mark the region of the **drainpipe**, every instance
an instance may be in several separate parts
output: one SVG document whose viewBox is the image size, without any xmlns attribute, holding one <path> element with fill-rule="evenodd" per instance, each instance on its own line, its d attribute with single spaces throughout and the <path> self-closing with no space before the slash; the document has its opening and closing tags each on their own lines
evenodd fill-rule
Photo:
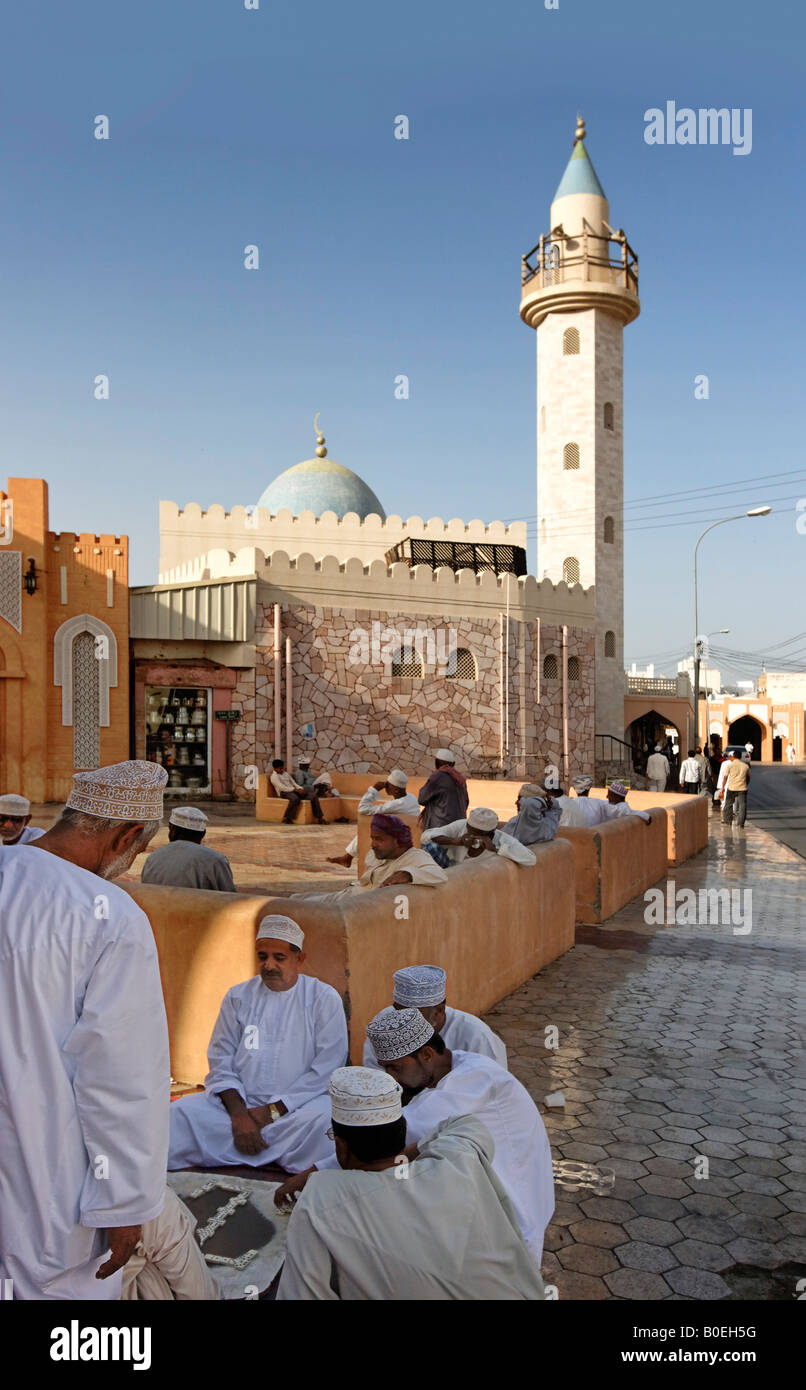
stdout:
<svg viewBox="0 0 806 1390">
<path fill-rule="evenodd" d="M 541 620 L 539 616 L 536 620 L 537 627 L 536 634 L 536 675 L 537 679 L 536 702 L 539 705 L 542 699 L 542 672 L 541 649 Z"/>
<path fill-rule="evenodd" d="M 281 650 L 281 607 L 279 603 L 274 603 L 274 644 L 273 648 L 274 662 L 274 757 L 278 759 L 281 754 L 282 733 Z"/>
<path fill-rule="evenodd" d="M 564 786 L 567 785 L 569 770 L 568 732 L 568 713 L 567 638 L 568 630 L 567 625 L 562 625 L 562 749 Z"/>
<path fill-rule="evenodd" d="M 505 685 L 504 689 L 505 697 L 505 749 L 508 759 L 510 748 L 510 722 L 509 699 L 510 675 L 510 575 L 508 571 L 506 578 L 506 620 L 505 627 L 506 631 L 505 650 Z"/>
<path fill-rule="evenodd" d="M 292 644 L 290 638 L 286 638 L 285 651 L 286 693 L 286 766 L 290 770 L 293 763 L 293 683 L 292 660 Z"/>
<path fill-rule="evenodd" d="M 504 614 L 499 611 L 499 763 L 503 771 L 504 755 Z"/>
</svg>

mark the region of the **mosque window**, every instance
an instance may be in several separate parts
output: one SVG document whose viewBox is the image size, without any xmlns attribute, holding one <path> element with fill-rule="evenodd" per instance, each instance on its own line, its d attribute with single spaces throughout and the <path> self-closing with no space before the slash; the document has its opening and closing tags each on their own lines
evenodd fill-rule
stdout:
<svg viewBox="0 0 806 1390">
<path fill-rule="evenodd" d="M 73 764 L 75 769 L 97 769 L 100 765 L 99 661 L 96 656 L 95 636 L 87 630 L 74 637 L 72 656 Z"/>
<path fill-rule="evenodd" d="M 468 649 L 458 648 L 455 653 L 455 669 L 446 671 L 446 678 L 451 679 L 473 681 L 477 679 L 476 663 L 473 654 Z"/>
<path fill-rule="evenodd" d="M 423 678 L 423 668 L 422 661 L 415 648 L 403 646 L 399 648 L 392 660 L 391 667 L 391 677 L 409 677 L 419 679 Z"/>
<path fill-rule="evenodd" d="M 563 455 L 563 464 L 564 470 L 578 470 L 580 467 L 580 454 L 579 445 L 574 442 L 564 444 Z"/>
<path fill-rule="evenodd" d="M 615 634 L 611 629 L 605 632 L 604 645 L 604 649 L 605 657 L 610 658 L 615 658 L 616 654 L 616 647 Z"/>
<path fill-rule="evenodd" d="M 603 407 L 604 421 L 604 428 L 611 431 L 614 430 L 614 405 L 610 402 L 606 402 Z"/>
<path fill-rule="evenodd" d="M 579 683 L 580 679 L 580 662 L 578 657 L 574 656 L 568 657 L 567 673 L 568 683 Z"/>
<path fill-rule="evenodd" d="M 545 656 L 543 663 L 543 678 L 547 681 L 556 681 L 559 676 L 559 670 L 558 659 L 556 655 L 552 653 Z"/>
<path fill-rule="evenodd" d="M 614 520 L 612 516 L 608 516 L 604 518 L 603 537 L 604 543 L 610 544 L 614 544 Z"/>
<path fill-rule="evenodd" d="M 580 583 L 580 566 L 578 558 L 572 556 L 566 558 L 563 563 L 563 579 L 566 584 L 571 585 Z"/>
<path fill-rule="evenodd" d="M 580 336 L 577 328 L 572 327 L 565 330 L 563 336 L 563 355 L 576 355 L 580 353 Z"/>
</svg>

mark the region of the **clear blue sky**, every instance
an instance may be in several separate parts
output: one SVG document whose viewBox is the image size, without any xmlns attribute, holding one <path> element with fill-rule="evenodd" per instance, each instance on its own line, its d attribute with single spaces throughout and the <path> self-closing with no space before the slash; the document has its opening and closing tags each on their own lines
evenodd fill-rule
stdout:
<svg viewBox="0 0 806 1390">
<path fill-rule="evenodd" d="M 612 225 L 623 227 L 640 257 L 642 317 L 625 331 L 625 498 L 659 500 L 627 512 L 663 529 L 628 528 L 625 559 L 626 659 L 683 651 L 691 639 L 691 555 L 699 524 L 772 499 L 781 510 L 770 519 L 724 526 L 703 544 L 701 630 L 731 627 L 730 646 L 753 651 L 800 630 L 806 538 L 795 530 L 795 499 L 806 495 L 803 412 L 804 194 L 802 131 L 805 20 L 798 4 L 681 0 L 673 6 L 564 0 L 551 12 L 538 0 L 328 4 L 265 0 L 252 12 L 239 0 L 180 0 L 104 6 L 48 0 L 6 12 L 2 66 L 2 416 L 3 474 L 47 477 L 54 528 L 126 531 L 132 537 L 132 583 L 152 583 L 157 573 L 157 500 L 251 503 L 278 472 L 313 453 L 312 414 L 320 409 L 331 455 L 366 478 L 389 512 L 490 519 L 535 516 L 535 335 L 518 320 L 520 257 L 548 227 L 548 206 L 571 151 L 576 108 L 587 118 L 589 152 L 610 201 Z M 672 99 L 680 106 L 753 108 L 753 152 L 742 158 L 724 146 L 651 147 L 644 142 L 644 111 Z M 682 501 L 674 493 L 785 471 L 791 479 Z M 243 270 L 245 244 L 260 245 L 260 271 Z M 110 375 L 111 400 L 94 400 L 93 378 Z M 694 400 L 695 374 L 709 374 L 710 400 Z M 111 139 L 93 138 L 95 115 L 110 117 Z M 394 117 L 409 116 L 410 140 L 393 139 Z M 394 399 L 394 377 L 410 376 L 410 400 Z"/>
</svg>

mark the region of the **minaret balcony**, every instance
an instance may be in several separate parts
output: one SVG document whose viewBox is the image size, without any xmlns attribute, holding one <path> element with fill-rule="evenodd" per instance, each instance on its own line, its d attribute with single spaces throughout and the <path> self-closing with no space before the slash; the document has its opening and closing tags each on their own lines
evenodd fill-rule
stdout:
<svg viewBox="0 0 806 1390">
<path fill-rule="evenodd" d="M 566 236 L 559 227 L 552 234 L 542 236 L 536 246 L 522 258 L 522 284 L 520 317 L 536 329 L 550 312 L 567 312 L 594 307 L 602 308 L 625 324 L 637 317 L 640 311 L 638 292 L 638 259 L 622 232 L 596 236 L 587 230 L 573 237 Z"/>
</svg>

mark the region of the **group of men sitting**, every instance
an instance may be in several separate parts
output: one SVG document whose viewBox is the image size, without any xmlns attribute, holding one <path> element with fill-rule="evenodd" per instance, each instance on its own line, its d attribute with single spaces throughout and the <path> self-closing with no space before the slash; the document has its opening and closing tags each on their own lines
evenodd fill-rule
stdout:
<svg viewBox="0 0 806 1390">
<path fill-rule="evenodd" d="M 205 1090 L 172 1102 L 168 1169 L 274 1164 L 295 1175 L 277 1188 L 275 1202 L 293 1204 L 278 1299 L 532 1299 L 544 1296 L 539 1270 L 544 1232 L 554 1209 L 552 1162 L 546 1130 L 533 1100 L 507 1069 L 505 1044 L 480 1019 L 446 1004 L 446 972 L 434 964 L 409 966 L 394 972 L 392 1003 L 369 1022 L 361 1067 L 346 1067 L 348 1042 L 343 1003 L 334 988 L 300 971 L 305 961 L 303 931 L 292 918 L 275 914 L 261 920 L 256 943 L 258 974 L 227 992 L 211 1037 Z"/>
</svg>

